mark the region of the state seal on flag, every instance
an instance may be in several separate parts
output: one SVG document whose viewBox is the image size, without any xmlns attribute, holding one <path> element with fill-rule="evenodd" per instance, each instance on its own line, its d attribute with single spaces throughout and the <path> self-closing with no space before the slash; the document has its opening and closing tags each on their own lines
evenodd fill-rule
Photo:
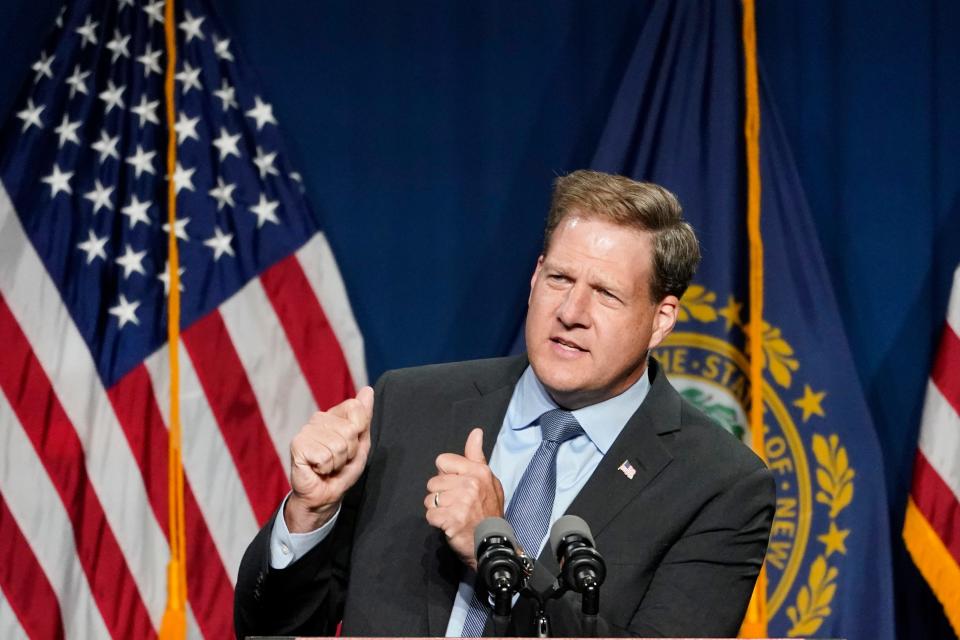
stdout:
<svg viewBox="0 0 960 640">
<path fill-rule="evenodd" d="M 831 614 L 841 563 L 832 560 L 833 554 L 846 555 L 845 541 L 850 532 L 842 513 L 853 501 L 855 472 L 837 434 L 817 430 L 826 423 L 824 403 L 829 391 L 817 389 L 815 381 L 803 380 L 801 361 L 779 328 L 764 321 L 763 332 L 763 455 L 777 482 L 776 508 L 766 559 L 768 580 L 767 609 L 770 621 L 785 614 L 788 619 L 788 637 L 814 634 Z M 723 308 L 716 304 L 717 294 L 699 285 L 691 285 L 682 300 L 676 330 L 653 353 L 680 394 L 749 447 L 753 441 L 748 418 L 750 395 L 749 363 L 747 355 L 748 328 L 741 318 L 745 306 L 731 294 Z"/>
</svg>

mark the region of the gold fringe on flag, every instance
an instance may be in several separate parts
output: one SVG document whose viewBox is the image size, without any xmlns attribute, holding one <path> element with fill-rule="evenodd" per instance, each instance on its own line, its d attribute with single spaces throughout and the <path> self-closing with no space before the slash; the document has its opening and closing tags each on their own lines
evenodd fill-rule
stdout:
<svg viewBox="0 0 960 640">
<path fill-rule="evenodd" d="M 908 502 L 902 535 L 909 553 L 921 573 L 942 604 L 947 617 L 955 633 L 960 637 L 960 568 L 943 541 L 917 506 L 912 497 L 908 497 Z"/>
<path fill-rule="evenodd" d="M 164 88 L 166 113 L 167 145 L 166 159 L 168 182 L 167 196 L 168 210 L 168 273 L 169 279 L 168 302 L 168 344 L 170 377 L 168 463 L 168 498 L 170 558 L 167 574 L 167 602 L 161 624 L 159 636 L 161 640 L 184 640 L 186 636 L 186 603 L 187 597 L 183 474 L 181 448 L 181 429 L 179 405 L 179 357 L 180 291 L 178 246 L 175 232 L 176 212 L 176 190 L 173 178 L 177 161 L 175 126 L 175 95 L 176 33 L 174 0 L 166 0 L 164 25 L 167 59 Z"/>
<path fill-rule="evenodd" d="M 743 0 L 742 34 L 744 57 L 745 95 L 746 101 L 744 131 L 746 145 L 747 186 L 747 206 L 749 253 L 749 320 L 750 402 L 749 421 L 752 437 L 752 447 L 757 454 L 764 458 L 762 351 L 764 283 L 763 260 L 763 247 L 760 223 L 761 202 L 760 149 L 759 143 L 760 127 L 760 110 L 756 50 L 755 0 Z M 740 638 L 762 638 L 767 636 L 767 619 L 766 602 L 767 584 L 765 565 L 761 569 L 740 632 Z"/>
</svg>

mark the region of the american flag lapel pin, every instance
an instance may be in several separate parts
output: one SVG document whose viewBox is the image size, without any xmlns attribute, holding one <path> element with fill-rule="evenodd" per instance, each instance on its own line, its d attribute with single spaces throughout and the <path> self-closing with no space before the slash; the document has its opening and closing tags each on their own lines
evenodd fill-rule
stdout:
<svg viewBox="0 0 960 640">
<path fill-rule="evenodd" d="M 636 474 L 636 470 L 630 462 L 629 460 L 625 460 L 618 468 L 628 479 L 632 480 Z"/>
</svg>

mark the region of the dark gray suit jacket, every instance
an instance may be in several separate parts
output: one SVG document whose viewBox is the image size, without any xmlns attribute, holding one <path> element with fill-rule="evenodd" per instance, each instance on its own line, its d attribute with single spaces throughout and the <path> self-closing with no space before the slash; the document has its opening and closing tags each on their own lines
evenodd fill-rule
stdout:
<svg viewBox="0 0 960 640">
<path fill-rule="evenodd" d="M 484 447 L 489 457 L 515 386 L 528 361 L 521 357 L 438 365 L 388 372 L 378 381 L 371 435 L 373 443 L 365 476 L 346 496 L 337 524 L 327 539 L 285 570 L 269 568 L 271 520 L 251 543 L 241 564 L 236 590 L 235 619 L 237 634 L 331 635 L 342 618 L 344 635 L 389 636 L 443 636 L 462 574 L 462 565 L 448 547 L 442 533 L 426 524 L 423 506 L 426 480 L 435 474 L 434 458 L 441 452 L 460 452 L 471 428 L 484 428 Z M 567 511 L 587 520 L 609 568 L 601 599 L 600 635 L 735 636 L 763 560 L 774 510 L 774 481 L 759 457 L 680 397 L 654 360 L 650 363 L 652 389 Z M 547 606 L 554 636 L 579 635 L 579 595 L 569 594 Z M 532 607 L 521 599 L 513 611 L 513 630 L 519 635 L 531 635 Z M 557 564 L 546 549 L 536 571 L 557 574 Z M 637 471 L 632 479 L 617 469 L 626 459 Z"/>
</svg>

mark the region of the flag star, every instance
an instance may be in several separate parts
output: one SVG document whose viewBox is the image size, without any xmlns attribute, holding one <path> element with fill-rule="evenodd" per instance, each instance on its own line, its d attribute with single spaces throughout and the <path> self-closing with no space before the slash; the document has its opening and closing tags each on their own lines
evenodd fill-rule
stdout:
<svg viewBox="0 0 960 640">
<path fill-rule="evenodd" d="M 190 241 L 185 229 L 186 225 L 190 222 L 190 218 L 180 218 L 175 220 L 174 227 L 174 234 L 176 238 L 185 241 Z M 161 229 L 169 235 L 170 227 L 169 223 L 164 223 Z"/>
<path fill-rule="evenodd" d="M 137 252 L 133 251 L 131 244 L 126 244 L 124 255 L 115 259 L 115 262 L 122 267 L 124 271 L 123 275 L 124 279 L 128 279 L 134 272 L 146 275 L 146 271 L 142 264 L 143 260 L 147 253 L 146 250 Z"/>
<path fill-rule="evenodd" d="M 150 224 L 150 219 L 147 213 L 148 208 L 152 205 L 151 201 L 140 202 L 137 196 L 133 193 L 130 203 L 121 209 L 122 214 L 129 218 L 129 227 L 134 229 L 138 222 L 142 222 L 148 225 Z"/>
<path fill-rule="evenodd" d="M 164 23 L 164 0 L 156 0 L 149 3 L 143 7 L 143 11 L 148 15 L 149 25 L 151 28 L 155 22 Z"/>
<path fill-rule="evenodd" d="M 213 91 L 213 94 L 222 101 L 222 107 L 223 111 L 227 111 L 229 107 L 238 108 L 238 104 L 235 97 L 235 89 L 230 85 L 226 79 L 222 79 L 221 89 Z"/>
<path fill-rule="evenodd" d="M 257 145 L 257 154 L 253 161 L 259 170 L 261 179 L 265 179 L 269 175 L 279 175 L 279 171 L 274 167 L 274 162 L 278 152 L 265 153 L 261 147 Z"/>
<path fill-rule="evenodd" d="M 67 7 L 65 4 L 61 9 L 55 21 L 55 25 L 59 28 L 63 28 L 63 18 L 65 14 Z"/>
<path fill-rule="evenodd" d="M 182 70 L 175 75 L 175 79 L 179 81 L 183 84 L 183 94 L 186 95 L 192 87 L 198 90 L 203 90 L 199 78 L 201 68 L 194 68 L 186 61 L 184 61 Z"/>
<path fill-rule="evenodd" d="M 97 45 L 98 39 L 96 33 L 96 28 L 99 23 L 92 20 L 92 16 L 87 15 L 84 24 L 76 28 L 75 32 L 81 36 L 82 40 L 82 48 L 85 48 L 87 44 Z"/>
<path fill-rule="evenodd" d="M 185 10 L 185 20 L 179 24 L 179 28 L 184 32 L 187 45 L 195 37 L 203 41 L 204 37 L 200 28 L 201 23 L 204 21 L 204 17 L 201 16 L 194 18 L 189 10 Z"/>
<path fill-rule="evenodd" d="M 116 87 L 112 80 L 107 80 L 107 88 L 99 94 L 99 98 L 105 102 L 105 110 L 104 115 L 109 114 L 114 107 L 125 108 L 122 95 L 127 87 L 123 85 Z"/>
<path fill-rule="evenodd" d="M 80 141 L 77 135 L 77 129 L 83 124 L 80 120 L 73 122 L 69 121 L 69 116 L 65 112 L 61 124 L 55 130 L 59 137 L 58 148 L 62 148 L 66 141 L 70 141 L 80 146 Z"/>
<path fill-rule="evenodd" d="M 163 71 L 159 63 L 159 59 L 163 52 L 162 50 L 153 51 L 152 46 L 148 43 L 142 56 L 137 56 L 136 61 L 144 65 L 144 76 L 149 77 L 151 73 L 156 73 L 162 75 Z"/>
<path fill-rule="evenodd" d="M 69 180 L 74 176 L 74 172 L 62 172 L 55 162 L 51 174 L 42 178 L 41 181 L 49 185 L 51 189 L 51 198 L 55 198 L 59 192 L 63 192 L 67 194 L 72 194 L 72 189 L 69 184 Z"/>
<path fill-rule="evenodd" d="M 66 83 L 71 86 L 69 97 L 72 98 L 78 92 L 88 96 L 88 89 L 85 81 L 86 77 L 90 75 L 90 71 L 81 71 L 80 64 L 77 64 L 71 76 L 66 79 Z"/>
<path fill-rule="evenodd" d="M 219 39 L 216 35 L 213 35 L 214 51 L 217 57 L 223 60 L 234 62 L 234 58 L 229 48 L 230 44 L 230 38 Z"/>
<path fill-rule="evenodd" d="M 199 137 L 196 130 L 200 117 L 190 118 L 183 112 L 178 113 L 178 119 L 174 126 L 177 137 L 178 144 L 182 144 L 186 139 L 194 139 L 199 141 Z"/>
<path fill-rule="evenodd" d="M 23 125 L 21 131 L 22 133 L 28 130 L 31 125 L 35 126 L 39 129 L 43 129 L 43 124 L 40 118 L 41 112 L 45 109 L 45 105 L 35 106 L 31 97 L 28 99 L 26 108 L 15 115 L 23 121 Z"/>
<path fill-rule="evenodd" d="M 250 211 L 257 216 L 257 229 L 262 228 L 263 224 L 268 221 L 276 224 L 280 224 L 275 212 L 279 205 L 279 201 L 271 201 L 266 198 L 265 194 L 261 193 L 257 206 L 250 207 Z"/>
<path fill-rule="evenodd" d="M 111 63 L 115 63 L 120 56 L 129 58 L 130 54 L 128 48 L 128 44 L 131 38 L 130 34 L 123 37 L 119 28 L 114 30 L 114 38 L 106 44 L 106 48 L 112 52 Z"/>
<path fill-rule="evenodd" d="M 298 186 L 301 193 L 305 193 L 305 188 L 303 184 L 303 179 L 300 173 L 295 171 L 288 174 L 290 178 L 298 183 Z"/>
<path fill-rule="evenodd" d="M 215 227 L 215 235 L 202 243 L 206 246 L 210 247 L 214 252 L 214 260 L 218 261 L 223 254 L 234 256 L 234 252 L 230 244 L 234 234 L 224 234 L 219 227 Z"/>
<path fill-rule="evenodd" d="M 217 200 L 217 211 L 220 211 L 226 204 L 234 208 L 233 192 L 236 188 L 236 184 L 229 184 L 225 183 L 222 177 L 217 177 L 217 186 L 209 191 L 209 195 Z"/>
<path fill-rule="evenodd" d="M 268 123 L 276 125 L 277 123 L 272 111 L 272 105 L 261 100 L 260 96 L 255 96 L 255 107 L 244 114 L 255 120 L 257 125 L 257 130 L 260 131 L 264 125 Z"/>
<path fill-rule="evenodd" d="M 179 162 L 177 162 L 173 178 L 175 186 L 175 193 L 178 194 L 184 187 L 190 191 L 195 191 L 195 189 L 192 178 L 196 170 L 196 168 L 185 169 Z"/>
<path fill-rule="evenodd" d="M 52 64 L 56 56 L 54 55 L 47 57 L 46 51 L 42 51 L 39 59 L 30 68 L 36 72 L 34 81 L 35 83 L 39 81 L 41 77 L 53 78 L 52 69 Z"/>
<path fill-rule="evenodd" d="M 164 289 L 164 294 L 168 296 L 170 287 L 170 266 L 168 262 L 162 273 L 161 273 L 156 277 L 163 283 Z M 178 290 L 182 292 L 184 291 L 184 284 L 181 276 L 185 273 L 185 267 L 178 267 Z"/>
<path fill-rule="evenodd" d="M 138 143 L 135 154 L 126 158 L 126 162 L 134 167 L 135 171 L 135 177 L 139 178 L 144 171 L 151 174 L 156 174 L 153 164 L 153 159 L 157 152 L 153 151 L 145 152 Z"/>
<path fill-rule="evenodd" d="M 120 136 L 110 137 L 105 130 L 101 130 L 101 136 L 100 140 L 91 144 L 92 148 L 99 153 L 99 162 L 103 163 L 109 156 L 119 160 L 119 155 L 117 150 L 117 146 Z"/>
<path fill-rule="evenodd" d="M 105 246 L 109 238 L 109 234 L 102 237 L 97 237 L 94 231 L 91 228 L 88 232 L 88 240 L 78 243 L 77 247 L 86 253 L 86 264 L 91 264 L 96 258 L 100 258 L 106 261 L 106 257 Z"/>
<path fill-rule="evenodd" d="M 92 202 L 94 207 L 93 212 L 97 213 L 102 207 L 112 211 L 114 208 L 110 197 L 114 189 L 112 186 L 107 187 L 102 184 L 99 179 L 95 179 L 95 188 L 84 195 L 84 198 Z"/>
<path fill-rule="evenodd" d="M 230 135 L 225 127 L 221 127 L 219 137 L 213 141 L 213 145 L 219 150 L 221 162 L 230 155 L 234 155 L 239 158 L 241 157 L 238 146 L 238 142 L 241 136 L 240 134 Z"/>
<path fill-rule="evenodd" d="M 118 0 L 118 5 L 121 10 L 127 6 L 131 7 L 135 6 L 134 1 L 135 0 Z"/>
<path fill-rule="evenodd" d="M 147 121 L 155 124 L 159 124 L 159 120 L 156 112 L 159 105 L 159 99 L 148 103 L 147 96 L 143 93 L 139 105 L 131 108 L 131 112 L 135 114 L 139 117 L 139 126 L 142 128 Z"/>
<path fill-rule="evenodd" d="M 120 328 L 122 329 L 129 321 L 138 326 L 139 322 L 136 315 L 136 310 L 140 305 L 140 301 L 132 301 L 128 302 L 124 295 L 120 293 L 118 304 L 107 311 L 118 318 Z"/>
</svg>

